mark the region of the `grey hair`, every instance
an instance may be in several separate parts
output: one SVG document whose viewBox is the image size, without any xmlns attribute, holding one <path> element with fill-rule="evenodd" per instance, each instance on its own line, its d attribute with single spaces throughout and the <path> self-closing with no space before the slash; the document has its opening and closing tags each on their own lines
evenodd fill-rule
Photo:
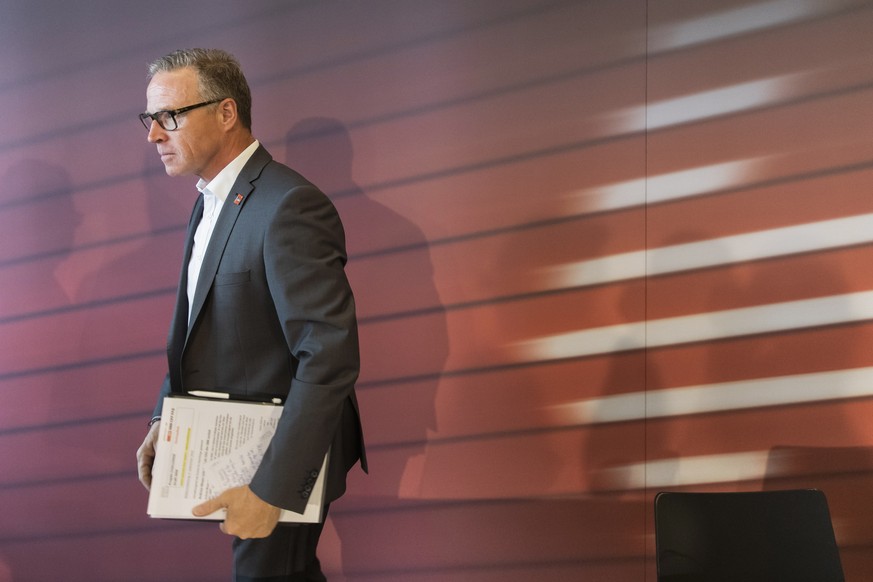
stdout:
<svg viewBox="0 0 873 582">
<path fill-rule="evenodd" d="M 173 71 L 186 68 L 192 68 L 197 72 L 201 96 L 205 101 L 232 98 L 236 103 L 240 121 L 245 128 L 251 130 L 251 112 L 252 102 L 250 89 L 239 63 L 234 56 L 220 49 L 206 49 L 194 48 L 174 51 L 154 61 L 148 65 L 149 78 L 154 77 L 157 73 Z"/>
</svg>

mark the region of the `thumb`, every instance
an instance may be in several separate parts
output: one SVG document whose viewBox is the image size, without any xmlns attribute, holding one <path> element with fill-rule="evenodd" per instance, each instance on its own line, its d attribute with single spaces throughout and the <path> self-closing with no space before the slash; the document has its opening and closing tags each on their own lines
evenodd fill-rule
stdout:
<svg viewBox="0 0 873 582">
<path fill-rule="evenodd" d="M 194 507 L 192 510 L 193 516 L 200 517 L 206 516 L 227 506 L 222 500 L 223 496 L 219 496 L 206 501 Z"/>
</svg>

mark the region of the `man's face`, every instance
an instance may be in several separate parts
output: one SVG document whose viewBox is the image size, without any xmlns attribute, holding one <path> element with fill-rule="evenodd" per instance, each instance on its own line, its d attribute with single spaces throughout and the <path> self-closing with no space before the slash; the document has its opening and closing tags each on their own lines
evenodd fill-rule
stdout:
<svg viewBox="0 0 873 582">
<path fill-rule="evenodd" d="M 206 106 L 177 115 L 178 128 L 172 131 L 165 130 L 156 122 L 152 123 L 148 135 L 148 141 L 155 144 L 168 176 L 195 175 L 209 182 L 220 170 L 218 158 L 224 133 L 221 128 L 216 106 Z M 199 91 L 197 73 L 192 69 L 187 68 L 168 72 L 160 72 L 154 75 L 147 88 L 147 111 L 152 113 L 163 110 L 174 110 L 204 101 Z"/>
</svg>

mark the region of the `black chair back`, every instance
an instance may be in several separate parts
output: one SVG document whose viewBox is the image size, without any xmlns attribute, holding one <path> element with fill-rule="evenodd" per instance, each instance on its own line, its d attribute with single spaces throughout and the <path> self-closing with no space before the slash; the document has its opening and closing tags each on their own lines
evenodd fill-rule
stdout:
<svg viewBox="0 0 873 582">
<path fill-rule="evenodd" d="M 655 523 L 658 582 L 845 582 L 825 496 L 820 490 L 802 490 L 725 493 L 662 492 L 655 497 Z"/>
</svg>

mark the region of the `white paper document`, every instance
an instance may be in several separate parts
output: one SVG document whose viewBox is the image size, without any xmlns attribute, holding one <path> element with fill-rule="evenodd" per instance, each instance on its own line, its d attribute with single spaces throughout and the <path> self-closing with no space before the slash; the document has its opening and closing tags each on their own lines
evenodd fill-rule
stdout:
<svg viewBox="0 0 873 582">
<path fill-rule="evenodd" d="M 257 469 L 275 431 L 282 409 L 280 405 L 235 401 L 227 401 L 182 397 L 168 397 L 164 400 L 148 505 L 148 514 L 155 518 L 221 520 L 225 518 L 226 510 L 221 510 L 204 517 L 195 517 L 191 512 L 195 506 L 218 495 L 228 488 L 249 484 Z M 321 521 L 328 456 L 326 455 L 303 514 L 282 509 L 280 522 L 314 523 Z"/>
</svg>

